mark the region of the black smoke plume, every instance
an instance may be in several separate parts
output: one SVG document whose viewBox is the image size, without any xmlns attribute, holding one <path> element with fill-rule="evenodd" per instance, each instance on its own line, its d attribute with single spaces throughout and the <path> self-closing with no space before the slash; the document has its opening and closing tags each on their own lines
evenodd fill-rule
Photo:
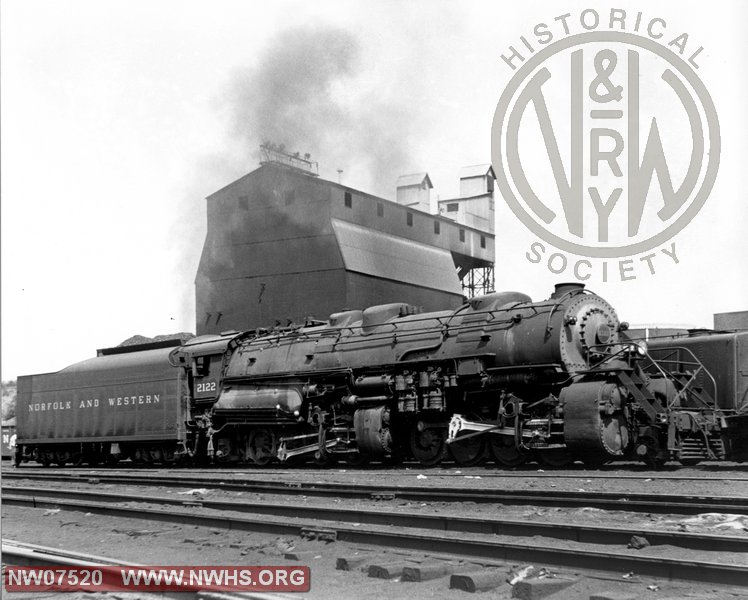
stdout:
<svg viewBox="0 0 748 600">
<path fill-rule="evenodd" d="M 396 177 L 412 169 L 409 149 L 421 114 L 417 106 L 406 107 L 409 101 L 406 93 L 393 100 L 385 82 L 373 83 L 360 45 L 353 34 L 344 29 L 328 26 L 287 29 L 272 40 L 256 64 L 236 73 L 227 95 L 233 136 L 255 156 L 258 145 L 265 141 L 283 145 L 291 152 L 310 153 L 320 164 L 320 175 L 337 181 L 337 169 L 343 169 L 342 179 L 345 183 L 390 198 L 394 196 Z"/>
</svg>

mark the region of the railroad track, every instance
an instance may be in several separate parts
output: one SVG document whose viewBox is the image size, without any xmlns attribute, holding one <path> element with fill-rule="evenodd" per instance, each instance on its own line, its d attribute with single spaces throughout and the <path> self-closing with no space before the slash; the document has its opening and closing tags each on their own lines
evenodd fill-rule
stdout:
<svg viewBox="0 0 748 600">
<path fill-rule="evenodd" d="M 140 566 L 133 563 L 118 561 L 110 558 L 87 554 L 74 551 L 37 545 L 3 538 L 2 545 L 3 564 L 7 564 L 23 566 L 75 566 Z"/>
<path fill-rule="evenodd" d="M 466 488 L 369 484 L 354 484 L 311 482 L 272 482 L 252 480 L 216 481 L 216 478 L 149 475 L 98 474 L 92 477 L 68 473 L 52 474 L 35 474 L 28 472 L 14 472 L 2 475 L 6 481 L 28 480 L 49 482 L 102 483 L 155 487 L 206 488 L 249 493 L 368 499 L 393 498 L 423 502 L 469 502 L 578 508 L 585 507 L 636 512 L 675 514 L 695 514 L 713 512 L 726 512 L 748 514 L 748 498 L 744 497 L 612 492 L 526 490 L 507 490 L 480 488 Z"/>
<path fill-rule="evenodd" d="M 269 502 L 249 502 L 244 499 L 234 500 L 183 499 L 165 496 L 149 496 L 76 490 L 12 486 L 4 488 L 4 501 L 12 505 L 17 497 L 27 506 L 30 497 L 35 506 L 49 506 L 49 500 L 75 500 L 97 504 L 103 515 L 110 503 L 145 503 L 161 506 L 200 507 L 211 510 L 268 515 L 287 518 L 335 521 L 432 530 L 528 537 L 535 536 L 597 544 L 626 545 L 634 535 L 643 536 L 653 545 L 666 545 L 709 551 L 736 552 L 748 552 L 748 537 L 705 534 L 686 532 L 571 524 L 567 523 L 504 519 L 492 517 L 466 517 L 449 514 L 436 515 L 419 512 L 395 512 L 387 510 L 299 505 L 286 505 Z"/>
<path fill-rule="evenodd" d="M 528 544 L 526 540 L 497 540 L 490 529 L 479 534 L 461 530 L 476 527 L 476 520 L 454 517 L 429 521 L 423 519 L 405 528 L 404 521 L 397 523 L 399 529 L 382 527 L 382 522 L 391 525 L 396 515 L 375 511 L 356 511 L 357 520 L 352 526 L 329 520 L 334 515 L 319 508 L 317 513 L 300 513 L 310 507 L 288 507 L 296 515 L 277 518 L 278 512 L 258 510 L 253 517 L 235 514 L 236 504 L 228 503 L 233 514 L 226 514 L 216 503 L 192 502 L 187 510 L 179 510 L 172 498 L 160 508 L 123 506 L 118 502 L 158 503 L 163 499 L 140 496 L 124 497 L 112 494 L 88 493 L 93 500 L 72 500 L 60 491 L 55 491 L 62 497 L 52 497 L 52 490 L 44 490 L 44 495 L 28 496 L 29 489 L 5 487 L 3 501 L 7 505 L 43 508 L 48 507 L 120 517 L 193 525 L 237 531 L 248 531 L 338 540 L 358 544 L 490 560 L 520 561 L 586 570 L 624 573 L 633 571 L 641 575 L 742 586 L 748 586 L 748 565 L 726 564 L 714 561 L 692 560 L 635 554 L 622 548 L 603 550 L 580 547 L 564 547 L 535 538 Z M 705 536 L 646 531 L 641 533 L 663 543 L 706 544 Z M 564 533 L 557 527 L 555 537 L 573 535 L 579 537 L 610 534 L 593 527 L 567 525 Z M 520 524 L 503 521 L 479 519 L 490 527 L 506 527 L 518 534 Z M 735 545 L 725 547 L 745 549 L 745 541 L 736 539 L 724 542 Z M 195 503 L 202 509 L 211 508 L 213 512 L 195 511 Z M 443 529 L 448 522 L 456 524 L 447 531 Z M 376 525 L 365 521 L 373 516 Z M 538 535 L 537 530 L 522 535 Z M 354 511 L 348 511 L 347 518 L 353 517 Z M 408 519 L 416 518 L 410 513 Z"/>
<path fill-rule="evenodd" d="M 643 473 L 628 473 L 597 471 L 592 472 L 582 469 L 565 469 L 561 472 L 550 470 L 546 471 L 541 467 L 508 471 L 499 469 L 495 470 L 472 467 L 457 467 L 453 469 L 430 469 L 426 471 L 430 478 L 462 478 L 469 476 L 485 478 L 558 479 L 624 480 L 693 481 L 704 481 L 748 483 L 748 476 L 727 476 L 699 474 L 687 475 L 670 474 L 654 471 Z M 413 470 L 386 468 L 353 468 L 340 465 L 339 470 L 331 469 L 302 467 L 285 469 L 227 468 L 176 470 L 153 467 L 136 467 L 116 466 L 104 469 L 94 469 L 90 467 L 67 467 L 66 471 L 79 475 L 85 474 L 91 476 L 110 473 L 123 474 L 141 474 L 186 473 L 197 475 L 250 475 L 254 474 L 271 475 L 296 475 L 300 473 L 322 474 L 342 471 L 362 474 L 375 477 L 414 477 L 421 469 L 415 464 Z M 59 474 L 59 468 L 29 467 L 21 467 L 19 471 L 15 471 L 10 468 L 3 469 L 3 476 L 15 472 L 39 472 L 39 474 Z"/>
<path fill-rule="evenodd" d="M 44 546 L 3 538 L 2 543 L 2 559 L 4 565 L 56 567 L 109 567 L 107 566 L 139 568 L 144 565 L 65 549 Z M 139 598 L 155 600 L 166 597 L 184 600 L 191 598 L 198 600 L 290 600 L 290 597 L 273 594 L 256 593 L 246 592 L 239 594 L 228 592 L 215 593 L 202 590 L 192 590 L 176 592 L 162 591 L 155 593 L 136 592 Z"/>
</svg>

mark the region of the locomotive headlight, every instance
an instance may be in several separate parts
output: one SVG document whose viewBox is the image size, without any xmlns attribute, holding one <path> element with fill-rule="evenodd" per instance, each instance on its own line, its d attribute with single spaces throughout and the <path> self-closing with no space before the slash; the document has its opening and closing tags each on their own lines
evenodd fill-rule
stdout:
<svg viewBox="0 0 748 600">
<path fill-rule="evenodd" d="M 637 345 L 637 353 L 642 357 L 646 356 L 648 348 L 646 342 L 639 342 Z"/>
<path fill-rule="evenodd" d="M 608 324 L 604 323 L 600 323 L 597 327 L 596 335 L 597 339 L 600 344 L 606 344 L 610 341 L 612 333 L 610 328 Z"/>
<path fill-rule="evenodd" d="M 294 414 L 295 417 L 298 417 L 300 414 L 299 410 L 294 410 L 293 414 Z"/>
</svg>

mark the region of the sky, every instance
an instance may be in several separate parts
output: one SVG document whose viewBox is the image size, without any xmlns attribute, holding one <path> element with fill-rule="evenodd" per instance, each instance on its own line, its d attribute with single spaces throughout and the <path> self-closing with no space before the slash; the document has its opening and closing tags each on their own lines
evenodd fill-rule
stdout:
<svg viewBox="0 0 748 600">
<path fill-rule="evenodd" d="M 427 170 L 440 197 L 457 195 L 459 167 L 491 161 L 491 124 L 497 102 L 513 73 L 499 57 L 541 22 L 567 12 L 577 14 L 588 5 L 581 2 L 528 1 L 523 3 L 418 1 L 340 1 L 254 3 L 233 1 L 4 0 L 0 6 L 0 103 L 2 291 L 2 379 L 63 368 L 136 334 L 148 336 L 194 330 L 194 278 L 205 233 L 205 197 L 258 166 L 258 144 L 269 139 L 319 160 L 321 177 L 337 180 L 355 188 L 393 199 L 398 174 Z M 587 283 L 631 323 L 712 326 L 712 313 L 748 310 L 748 218 L 744 173 L 748 158 L 748 119 L 744 107 L 748 83 L 748 45 L 740 28 L 748 12 L 739 1 L 720 2 L 718 11 L 703 2 L 625 2 L 614 6 L 663 18 L 672 33 L 688 32 L 693 47 L 701 46 L 698 74 L 714 100 L 721 125 L 722 147 L 719 175 L 705 207 L 675 239 L 679 264 L 661 254 L 655 261 L 655 275 L 640 269 L 634 281 L 604 281 L 597 271 Z M 530 245 L 538 240 L 497 197 L 496 289 L 524 291 L 537 300 L 547 298 L 554 284 L 570 278 L 526 259 Z"/>
</svg>

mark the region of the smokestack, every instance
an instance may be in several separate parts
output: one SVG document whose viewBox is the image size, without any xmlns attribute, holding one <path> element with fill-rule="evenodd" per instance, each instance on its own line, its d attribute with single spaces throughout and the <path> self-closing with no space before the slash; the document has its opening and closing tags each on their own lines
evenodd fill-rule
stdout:
<svg viewBox="0 0 748 600">
<path fill-rule="evenodd" d="M 555 285 L 555 289 L 552 295 L 551 294 L 551 299 L 557 299 L 571 292 L 577 291 L 581 292 L 585 287 L 585 285 L 581 283 L 571 282 L 563 282 Z"/>
</svg>

